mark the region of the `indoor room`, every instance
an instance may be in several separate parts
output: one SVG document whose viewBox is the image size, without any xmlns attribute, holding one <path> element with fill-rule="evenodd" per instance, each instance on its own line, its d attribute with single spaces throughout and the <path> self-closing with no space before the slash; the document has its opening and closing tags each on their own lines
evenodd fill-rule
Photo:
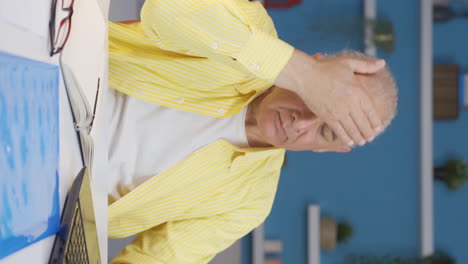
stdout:
<svg viewBox="0 0 468 264">
<path fill-rule="evenodd" d="M 468 264 L 468 185 L 468 0 L 256 0 L 176 0 L 21 0 L 0 2 L 0 95 L 0 263 L 108 263 L 313 264 Z"/>
</svg>

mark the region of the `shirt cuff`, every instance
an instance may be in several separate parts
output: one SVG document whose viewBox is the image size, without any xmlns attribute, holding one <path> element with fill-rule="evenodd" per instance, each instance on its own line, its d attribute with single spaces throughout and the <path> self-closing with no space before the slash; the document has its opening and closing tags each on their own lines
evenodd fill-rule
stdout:
<svg viewBox="0 0 468 264">
<path fill-rule="evenodd" d="M 290 45 L 283 41 L 266 33 L 259 31 L 253 32 L 245 47 L 241 51 L 237 59 L 237 61 L 245 67 L 253 75 L 260 79 L 273 83 L 276 78 L 285 66 L 293 54 L 294 48 Z"/>
</svg>

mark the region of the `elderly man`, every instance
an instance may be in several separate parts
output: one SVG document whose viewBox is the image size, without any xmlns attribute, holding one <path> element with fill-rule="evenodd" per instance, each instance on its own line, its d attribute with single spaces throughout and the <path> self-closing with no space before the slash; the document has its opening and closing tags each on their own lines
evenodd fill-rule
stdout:
<svg viewBox="0 0 468 264">
<path fill-rule="evenodd" d="M 375 129 L 382 131 L 394 116 L 396 107 L 396 88 L 390 73 L 380 61 L 363 59 L 360 54 L 352 53 L 322 58 L 319 54 L 313 57 L 294 49 L 278 39 L 272 23 L 260 4 L 246 1 L 188 1 L 147 1 L 142 12 L 142 21 L 129 24 L 110 24 L 110 85 L 116 89 L 111 107 L 109 162 L 109 236 L 116 238 L 137 234 L 137 238 L 114 259 L 112 263 L 206 263 L 219 252 L 263 222 L 270 211 L 275 194 L 285 150 L 350 151 L 353 141 L 360 144 L 373 139 Z M 346 119 L 326 119 L 335 113 L 351 115 L 354 126 Z M 349 110 L 358 101 L 359 111 Z M 351 103 L 344 97 L 357 99 Z M 342 88 L 348 85 L 353 89 Z"/>
</svg>

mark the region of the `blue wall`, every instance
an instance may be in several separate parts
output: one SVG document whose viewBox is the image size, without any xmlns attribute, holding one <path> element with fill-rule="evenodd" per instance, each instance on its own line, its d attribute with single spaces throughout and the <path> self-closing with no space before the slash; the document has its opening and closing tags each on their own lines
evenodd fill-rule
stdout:
<svg viewBox="0 0 468 264">
<path fill-rule="evenodd" d="M 437 184 L 435 187 L 435 245 L 445 249 L 450 253 L 457 257 L 459 263 L 468 263 L 468 228 L 466 225 L 468 222 L 468 187 L 463 188 L 457 192 L 450 192 L 443 185 Z M 454 63 L 459 65 L 462 72 L 468 73 L 468 19 L 457 19 L 445 24 L 436 24 L 434 27 L 434 59 L 436 63 Z M 442 165 L 449 156 L 456 157 L 468 161 L 468 109 L 464 108 L 460 113 L 459 119 L 455 121 L 438 121 L 434 123 L 434 161 L 436 166 Z M 460 10 L 468 10 L 468 3 L 461 5 L 459 3 Z"/>
<path fill-rule="evenodd" d="M 284 242 L 283 263 L 307 263 L 306 242 L 306 208 L 309 203 L 318 203 L 321 207 L 321 214 L 351 221 L 356 234 L 348 244 L 338 246 L 333 252 L 322 252 L 322 264 L 342 263 L 347 254 L 370 254 L 417 255 L 420 247 L 419 154 L 419 32 L 420 19 L 419 1 L 390 1 L 378 1 L 378 17 L 390 20 L 393 24 L 396 37 L 396 49 L 390 56 L 378 54 L 386 60 L 394 74 L 400 90 L 399 113 L 392 124 L 383 135 L 366 147 L 357 149 L 349 154 L 320 154 L 300 152 L 288 152 L 289 164 L 284 168 L 272 213 L 265 223 L 266 237 L 280 239 Z M 357 21 L 362 15 L 362 0 L 304 0 L 304 4 L 289 10 L 268 10 L 278 29 L 280 37 L 296 47 L 309 53 L 322 52 L 335 52 L 345 48 L 362 49 L 361 35 Z M 462 202 L 468 200 L 468 186 L 458 193 L 447 193 L 444 186 L 436 185 L 436 244 L 438 248 L 447 251 L 456 257 L 459 263 L 468 263 L 468 228 L 463 224 L 468 222 L 468 206 Z M 435 161 L 442 162 L 448 153 L 456 153 L 468 161 L 467 137 L 468 133 L 468 115 L 466 109 L 457 122 L 435 124 Z M 465 20 L 435 27 L 435 54 L 449 54 L 457 62 L 468 68 L 468 28 Z M 244 263 L 250 263 L 250 241 L 244 238 Z M 465 35 L 455 34 L 453 30 L 464 30 Z M 320 32 L 319 27 L 325 28 L 329 33 Z"/>
</svg>

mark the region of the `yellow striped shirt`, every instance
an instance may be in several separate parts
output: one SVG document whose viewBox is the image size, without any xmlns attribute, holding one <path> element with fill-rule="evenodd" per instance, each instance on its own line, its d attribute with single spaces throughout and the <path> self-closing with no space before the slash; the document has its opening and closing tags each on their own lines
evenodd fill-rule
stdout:
<svg viewBox="0 0 468 264">
<path fill-rule="evenodd" d="M 109 78 L 110 86 L 132 96 L 170 107 L 217 117 L 224 117 L 236 114 L 260 93 L 271 86 L 276 77 L 286 64 L 292 55 L 293 47 L 278 39 L 273 23 L 260 3 L 240 0 L 146 0 L 141 13 L 141 23 L 127 24 L 109 23 Z"/>
<path fill-rule="evenodd" d="M 147 0 L 141 13 L 142 23 L 125 24 L 109 23 L 109 72 L 110 86 L 132 96 L 170 107 L 217 117 L 224 117 L 236 114 L 259 94 L 271 86 L 274 80 L 292 55 L 293 48 L 277 38 L 273 23 L 260 3 L 241 0 Z M 222 139 L 199 150 L 175 166 L 157 175 L 116 201 L 109 200 L 109 236 L 117 238 L 138 234 L 137 239 L 116 257 L 111 263 L 206 263 L 218 253 L 262 223 L 270 211 L 274 198 L 285 150 L 272 148 L 260 149 L 239 149 Z"/>
<path fill-rule="evenodd" d="M 110 237 L 119 238 L 139 233 L 133 243 L 125 248 L 111 263 L 130 263 L 175 264 L 206 263 L 217 254 L 248 233 L 264 221 L 271 209 L 275 195 L 285 151 L 277 148 L 254 149 L 239 149 L 224 140 L 219 140 L 199 150 L 175 166 L 152 178 L 110 205 L 108 215 L 108 232 Z"/>
</svg>

